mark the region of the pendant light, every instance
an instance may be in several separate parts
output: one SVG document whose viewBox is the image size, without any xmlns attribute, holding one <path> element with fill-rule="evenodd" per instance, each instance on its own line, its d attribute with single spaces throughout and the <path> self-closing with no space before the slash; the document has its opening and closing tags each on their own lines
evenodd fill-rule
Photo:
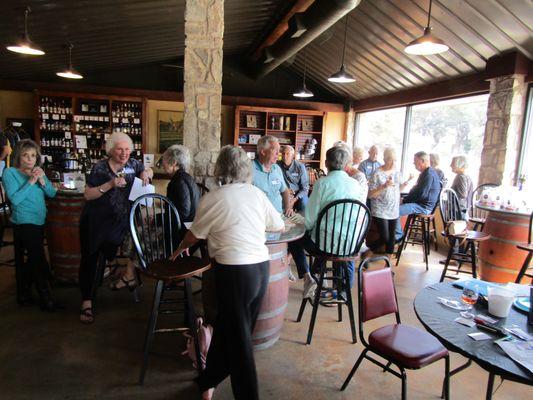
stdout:
<svg viewBox="0 0 533 400">
<path fill-rule="evenodd" d="M 293 94 L 294 97 L 305 98 L 313 97 L 314 95 L 306 86 L 306 72 L 307 58 L 306 54 L 307 50 L 306 48 L 304 51 L 304 63 L 303 80 L 303 84 L 301 89 Z"/>
<path fill-rule="evenodd" d="M 429 5 L 428 18 L 427 25 L 424 29 L 423 35 L 409 43 L 409 44 L 404 50 L 406 53 L 416 55 L 429 55 L 441 53 L 447 51 L 449 48 L 442 40 L 432 34 L 431 31 L 432 29 L 430 25 L 432 2 L 432 0 L 430 0 Z"/>
<path fill-rule="evenodd" d="M 328 79 L 328 81 L 338 83 L 350 83 L 355 82 L 355 78 L 347 72 L 345 70 L 345 66 L 344 64 L 345 58 L 346 40 L 347 36 L 348 14 L 345 18 L 346 20 L 345 25 L 344 40 L 341 66 L 339 71 L 331 75 Z"/>
<path fill-rule="evenodd" d="M 31 11 L 30 7 L 28 6 L 25 11 L 24 33 L 21 39 L 16 44 L 11 46 L 6 46 L 7 50 L 18 53 L 22 54 L 33 55 L 44 55 L 45 53 L 43 49 L 39 46 L 31 41 L 29 37 L 27 23 L 28 19 L 28 15 Z"/>
<path fill-rule="evenodd" d="M 57 72 L 56 75 L 64 78 L 71 79 L 82 79 L 83 77 L 78 71 L 73 68 L 72 63 L 72 50 L 74 46 L 73 44 L 69 44 L 69 66 L 67 70 L 61 72 Z"/>
</svg>

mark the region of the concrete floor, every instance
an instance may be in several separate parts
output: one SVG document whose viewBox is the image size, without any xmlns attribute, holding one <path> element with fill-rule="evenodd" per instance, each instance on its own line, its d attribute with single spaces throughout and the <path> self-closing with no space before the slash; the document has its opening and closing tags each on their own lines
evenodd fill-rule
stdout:
<svg viewBox="0 0 533 400">
<path fill-rule="evenodd" d="M 195 374 L 188 359 L 180 354 L 184 347 L 184 339 L 174 333 L 156 336 L 144 387 L 137 385 L 145 327 L 150 308 L 153 286 L 147 282 L 141 290 L 141 304 L 135 304 L 129 292 L 112 292 L 104 288 L 100 290 L 95 324 L 87 326 L 78 322 L 79 294 L 77 287 L 59 286 L 55 287 L 55 298 L 66 306 L 65 310 L 52 314 L 43 313 L 37 307 L 21 308 L 15 304 L 14 268 L 0 266 L 0 399 L 198 399 L 199 395 L 192 381 Z M 294 322 L 300 302 L 302 287 L 300 283 L 291 284 L 289 304 L 281 339 L 274 347 L 256 353 L 261 399 L 400 399 L 400 381 L 390 374 L 382 373 L 378 367 L 365 361 L 344 393 L 339 388 L 363 347 L 359 344 L 351 344 L 348 322 L 337 323 L 335 308 L 320 307 L 312 345 L 306 346 L 305 341 L 310 313 L 308 309 L 301 324 Z M 424 285 L 438 280 L 441 269 L 437 262 L 442 256 L 432 255 L 429 273 L 424 270 L 420 249 L 415 247 L 405 252 L 399 267 L 395 267 L 397 289 L 403 322 L 419 326 L 412 305 L 413 298 Z M 422 370 L 408 372 L 408 395 L 410 399 L 438 399 L 444 370 L 443 361 Z M 476 365 L 452 378 L 451 393 L 453 399 L 483 399 L 488 374 Z M 505 381 L 494 396 L 495 400 L 533 399 L 533 388 Z M 232 399 L 230 383 L 227 379 L 216 389 L 214 400 Z M 461 356 L 452 353 L 452 368 L 465 362 Z M 0 261 L 10 258 L 10 247 L 0 251 Z M 370 323 L 367 329 L 377 325 Z"/>
</svg>

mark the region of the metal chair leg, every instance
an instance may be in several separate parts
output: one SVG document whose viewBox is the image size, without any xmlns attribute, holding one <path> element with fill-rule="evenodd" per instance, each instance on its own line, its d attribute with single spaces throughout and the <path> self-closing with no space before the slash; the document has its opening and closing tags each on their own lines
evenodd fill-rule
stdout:
<svg viewBox="0 0 533 400">
<path fill-rule="evenodd" d="M 422 232 L 422 240 L 423 250 L 424 260 L 426 268 L 426 272 L 428 269 L 428 264 L 429 244 L 429 235 L 427 235 L 426 224 L 425 218 L 421 220 Z"/>
<path fill-rule="evenodd" d="M 354 365 L 354 366 L 347 377 L 342 386 L 340 390 L 344 391 L 355 373 L 369 349 L 365 349 L 361 354 Z"/>
<path fill-rule="evenodd" d="M 529 252 L 519 272 L 515 281 L 515 283 L 518 283 L 518 285 L 525 275 L 531 261 L 533 254 L 532 252 Z"/>
<path fill-rule="evenodd" d="M 387 365 L 386 363 L 386 368 L 383 369 L 383 372 L 387 372 L 387 371 L 392 364 L 392 361 L 388 361 Z"/>
<path fill-rule="evenodd" d="M 473 241 L 470 242 L 471 252 L 471 258 L 472 270 L 472 274 L 474 279 L 477 279 L 477 275 L 476 258 L 476 249 L 475 242 Z"/>
<path fill-rule="evenodd" d="M 452 240 L 450 244 L 450 249 L 449 249 L 447 257 L 439 282 L 443 282 L 443 281 L 446 276 L 447 269 L 453 253 L 454 249 L 453 249 L 455 242 L 455 240 Z"/>
<path fill-rule="evenodd" d="M 402 394 L 401 396 L 402 400 L 406 400 L 407 398 L 407 378 L 405 370 L 402 367 L 401 372 L 402 378 L 401 376 L 402 384 Z"/>
<path fill-rule="evenodd" d="M 436 219 L 432 218 L 433 231 L 434 243 L 435 247 L 435 251 L 438 251 L 437 232 L 436 227 L 435 220 Z"/>
<path fill-rule="evenodd" d="M 445 376 L 443 388 L 444 394 L 444 398 L 445 400 L 449 400 L 450 394 L 450 384 L 449 386 L 450 380 L 450 361 L 449 356 L 448 354 L 445 358 Z"/>
<path fill-rule="evenodd" d="M 145 373 L 147 368 L 149 352 L 155 331 L 159 310 L 160 303 L 164 285 L 164 281 L 157 281 L 155 289 L 152 310 L 150 315 L 145 338 L 143 353 L 143 357 L 139 379 L 139 385 L 143 385 L 144 381 Z"/>
<path fill-rule="evenodd" d="M 492 398 L 493 389 L 495 376 L 493 373 L 489 373 L 488 384 L 487 382 L 486 400 L 491 400 Z"/>
<path fill-rule="evenodd" d="M 351 290 L 349 283 L 349 278 L 347 274 L 346 274 L 345 278 L 346 290 L 346 305 L 347 305 L 350 324 L 351 331 L 352 335 L 352 343 L 357 343 L 357 337 L 355 324 L 355 320 Z"/>
<path fill-rule="evenodd" d="M 410 214 L 407 218 L 403 237 L 399 245 L 397 250 L 396 263 L 395 265 L 398 266 L 401 256 L 406 244 L 406 240 L 410 231 L 411 220 L 411 216 Z"/>
<path fill-rule="evenodd" d="M 312 305 L 313 307 L 309 326 L 307 339 L 306 343 L 309 345 L 311 344 L 312 336 L 316 319 L 316 317 L 319 305 L 320 297 L 323 285 L 324 277 L 326 270 L 325 263 L 321 263 L 321 268 L 320 277 L 316 291 L 314 301 Z"/>
<path fill-rule="evenodd" d="M 301 322 L 302 317 L 308 300 L 307 298 L 303 298 L 301 302 L 301 303 L 297 318 L 295 322 Z"/>
</svg>

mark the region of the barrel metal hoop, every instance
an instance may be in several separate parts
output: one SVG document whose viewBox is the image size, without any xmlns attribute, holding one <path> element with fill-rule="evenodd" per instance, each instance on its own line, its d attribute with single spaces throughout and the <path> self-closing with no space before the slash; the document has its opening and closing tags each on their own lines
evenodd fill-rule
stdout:
<svg viewBox="0 0 533 400">
<path fill-rule="evenodd" d="M 259 320 L 263 320 L 275 317 L 279 315 L 284 313 L 287 307 L 287 302 L 280 307 L 271 311 L 266 312 L 262 313 L 259 314 L 257 319 Z"/>
<path fill-rule="evenodd" d="M 506 239 L 500 238 L 496 236 L 492 235 L 491 236 L 491 240 L 498 242 L 514 245 L 517 245 L 526 241 L 517 241 Z"/>
<path fill-rule="evenodd" d="M 259 344 L 253 344 L 254 350 L 263 350 L 269 348 L 280 339 L 280 335 L 276 335 L 275 337 L 263 343 Z"/>
<path fill-rule="evenodd" d="M 529 228 L 529 223 L 521 223 L 513 221 L 504 220 L 495 218 L 493 218 L 490 216 L 489 216 L 486 221 L 485 224 L 486 225 L 488 221 L 492 221 L 496 223 L 499 223 L 507 225 L 520 226 L 524 227 Z"/>
<path fill-rule="evenodd" d="M 278 333 L 281 329 L 281 328 L 282 327 L 278 326 L 265 331 L 257 332 L 259 333 L 254 333 L 252 337 L 254 340 L 267 338 Z"/>
<path fill-rule="evenodd" d="M 277 260 L 283 258 L 286 254 L 285 250 L 280 252 L 278 252 L 269 254 L 269 259 L 272 260 Z"/>
<path fill-rule="evenodd" d="M 288 277 L 288 272 L 286 268 L 285 270 L 281 272 L 276 274 L 270 275 L 269 279 L 269 283 L 271 283 L 277 281 L 282 280 L 287 277 Z"/>
<path fill-rule="evenodd" d="M 519 269 L 506 268 L 504 267 L 498 266 L 489 262 L 485 260 L 483 260 L 483 263 L 490 267 L 491 269 L 496 270 L 503 272 L 508 273 L 518 274 L 519 270 Z"/>
</svg>

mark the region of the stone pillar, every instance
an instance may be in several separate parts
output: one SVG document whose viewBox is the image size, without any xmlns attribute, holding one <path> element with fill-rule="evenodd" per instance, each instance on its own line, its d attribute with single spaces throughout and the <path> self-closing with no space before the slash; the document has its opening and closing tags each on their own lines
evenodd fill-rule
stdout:
<svg viewBox="0 0 533 400">
<path fill-rule="evenodd" d="M 223 39 L 224 23 L 224 0 L 187 0 L 185 11 L 185 40 L 184 73 L 184 144 L 190 149 L 193 156 L 193 167 L 192 172 L 198 181 L 213 184 L 214 163 L 220 149 L 221 135 L 221 114 Z"/>
<path fill-rule="evenodd" d="M 487 119 L 485 130 L 478 184 L 491 183 L 510 185 L 515 184 L 517 164 L 527 92 L 527 85 L 524 81 L 525 75 L 508 75 L 490 79 L 490 93 L 488 102 Z"/>
</svg>

